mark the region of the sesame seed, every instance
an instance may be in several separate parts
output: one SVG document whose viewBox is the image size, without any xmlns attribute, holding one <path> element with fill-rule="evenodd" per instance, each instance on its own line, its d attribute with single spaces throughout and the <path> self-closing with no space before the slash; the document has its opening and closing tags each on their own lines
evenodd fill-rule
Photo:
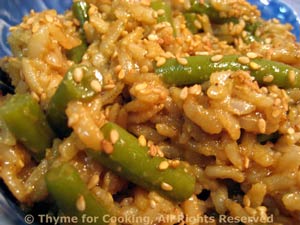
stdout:
<svg viewBox="0 0 300 225">
<path fill-rule="evenodd" d="M 147 143 L 146 139 L 144 135 L 140 135 L 138 138 L 138 141 L 141 146 L 145 147 L 147 144 Z"/>
<path fill-rule="evenodd" d="M 164 9 L 161 9 L 157 10 L 157 15 L 160 16 L 164 15 L 165 14 L 165 10 Z"/>
<path fill-rule="evenodd" d="M 148 37 L 149 40 L 152 41 L 157 41 L 159 39 L 158 36 L 159 35 L 153 34 L 149 34 Z"/>
<path fill-rule="evenodd" d="M 79 115 L 76 113 L 74 113 L 69 117 L 68 122 L 68 126 L 72 126 L 76 123 L 77 123 L 79 119 Z"/>
<path fill-rule="evenodd" d="M 96 174 L 94 175 L 90 178 L 90 179 L 88 183 L 88 189 L 92 189 L 94 187 L 98 184 L 100 179 L 99 177 L 100 176 Z"/>
<path fill-rule="evenodd" d="M 125 78 L 125 70 L 123 69 L 122 68 L 118 74 L 118 78 L 121 80 Z"/>
<path fill-rule="evenodd" d="M 242 64 L 246 64 L 250 63 L 250 59 L 249 58 L 245 56 L 242 56 L 238 58 L 238 62 Z"/>
<path fill-rule="evenodd" d="M 295 82 L 296 75 L 294 70 L 290 70 L 288 73 L 288 78 L 290 83 L 292 84 L 296 83 Z"/>
<path fill-rule="evenodd" d="M 202 89 L 201 85 L 193 85 L 193 86 L 189 88 L 189 93 L 193 95 L 199 95 L 201 93 Z"/>
<path fill-rule="evenodd" d="M 246 194 L 243 199 L 243 203 L 245 207 L 250 207 L 251 203 L 250 199 Z"/>
<path fill-rule="evenodd" d="M 122 68 L 122 66 L 121 65 L 117 65 L 114 69 L 114 71 L 116 74 L 120 72 Z"/>
<path fill-rule="evenodd" d="M 101 92 L 102 88 L 102 87 L 99 81 L 94 79 L 94 80 L 91 81 L 90 85 L 92 89 L 96 92 Z"/>
<path fill-rule="evenodd" d="M 32 33 L 36 33 L 37 32 L 39 28 L 39 24 L 38 23 L 34 23 L 32 27 Z"/>
<path fill-rule="evenodd" d="M 148 66 L 147 65 L 143 65 L 141 68 L 141 72 L 143 73 L 147 73 L 149 70 Z"/>
<path fill-rule="evenodd" d="M 103 139 L 101 143 L 102 147 L 102 148 L 106 154 L 111 154 L 113 151 L 113 147 L 112 143 L 104 139 L 104 141 Z"/>
<path fill-rule="evenodd" d="M 170 163 L 171 167 L 176 168 L 180 165 L 180 160 L 171 160 Z"/>
<path fill-rule="evenodd" d="M 277 106 L 279 106 L 281 103 L 282 102 L 280 98 L 276 98 L 274 101 L 274 105 Z"/>
<path fill-rule="evenodd" d="M 78 211 L 82 211 L 81 212 L 85 210 L 86 208 L 86 203 L 83 195 L 80 195 L 76 202 L 76 209 L 77 207 Z"/>
<path fill-rule="evenodd" d="M 250 159 L 246 156 L 245 155 L 244 162 L 244 166 L 246 169 L 249 168 L 250 163 Z"/>
<path fill-rule="evenodd" d="M 196 28 L 201 29 L 202 27 L 202 25 L 200 21 L 199 20 L 196 20 L 195 19 L 194 24 Z"/>
<path fill-rule="evenodd" d="M 294 128 L 290 127 L 289 129 L 288 127 L 287 133 L 290 134 L 290 135 L 295 133 L 295 132 Z"/>
<path fill-rule="evenodd" d="M 165 170 L 168 169 L 169 165 L 168 161 L 162 161 L 159 165 L 159 169 L 161 170 Z"/>
<path fill-rule="evenodd" d="M 272 39 L 270 38 L 266 38 L 265 41 L 266 44 L 270 44 L 272 41 Z"/>
<path fill-rule="evenodd" d="M 261 118 L 261 119 L 258 120 L 258 124 L 259 132 L 261 133 L 265 133 L 266 129 L 266 121 L 265 120 Z"/>
<path fill-rule="evenodd" d="M 157 204 L 156 203 L 152 198 L 150 201 L 150 206 L 152 209 L 156 208 Z"/>
<path fill-rule="evenodd" d="M 153 18 L 157 18 L 158 17 L 158 13 L 155 11 L 153 11 L 152 14 Z"/>
<path fill-rule="evenodd" d="M 223 55 L 215 55 L 211 57 L 211 61 L 213 62 L 217 62 L 220 61 L 223 57 Z"/>
<path fill-rule="evenodd" d="M 135 86 L 135 90 L 138 91 L 140 91 L 146 88 L 147 87 L 147 83 L 143 82 L 141 83 L 140 83 Z"/>
<path fill-rule="evenodd" d="M 35 100 L 40 101 L 40 99 L 37 93 L 35 92 L 31 92 L 31 95 Z"/>
<path fill-rule="evenodd" d="M 247 31 L 242 31 L 242 37 L 245 38 L 247 37 L 248 33 Z"/>
<path fill-rule="evenodd" d="M 165 191 L 172 191 L 173 189 L 173 187 L 169 184 L 165 182 L 162 182 L 161 185 L 161 189 Z"/>
<path fill-rule="evenodd" d="M 185 87 L 181 90 L 180 94 L 179 98 L 180 96 L 180 99 L 185 100 L 187 98 L 188 94 L 188 89 L 189 88 Z"/>
<path fill-rule="evenodd" d="M 251 58 L 249 59 L 254 59 L 258 57 L 258 55 L 254 52 L 249 52 L 245 55 L 247 55 L 247 57 Z"/>
<path fill-rule="evenodd" d="M 53 17 L 47 14 L 46 16 L 45 14 L 45 18 L 47 22 L 52 23 L 53 21 Z"/>
<path fill-rule="evenodd" d="M 261 68 L 262 67 L 258 64 L 254 62 L 250 62 L 250 68 L 254 70 L 257 70 Z"/>
<path fill-rule="evenodd" d="M 267 75 L 263 77 L 263 81 L 268 83 L 273 81 L 274 77 L 273 75 Z"/>
<path fill-rule="evenodd" d="M 115 88 L 116 85 L 114 84 L 106 84 L 104 87 L 105 90 L 109 90 Z"/>
<path fill-rule="evenodd" d="M 83 73 L 83 69 L 78 67 L 74 69 L 73 74 L 73 78 L 76 83 L 80 83 L 82 80 L 84 74 Z"/>
<path fill-rule="evenodd" d="M 166 58 L 162 57 L 158 57 L 157 60 L 156 66 L 160 67 L 161 66 L 165 64 L 166 62 Z"/>
<path fill-rule="evenodd" d="M 178 57 L 177 59 L 178 63 L 180 63 L 182 65 L 187 65 L 188 63 L 187 59 L 182 57 Z"/>
<path fill-rule="evenodd" d="M 113 145 L 114 144 L 119 140 L 119 135 L 118 131 L 113 129 L 112 131 L 111 129 L 110 135 L 110 139 Z"/>
</svg>

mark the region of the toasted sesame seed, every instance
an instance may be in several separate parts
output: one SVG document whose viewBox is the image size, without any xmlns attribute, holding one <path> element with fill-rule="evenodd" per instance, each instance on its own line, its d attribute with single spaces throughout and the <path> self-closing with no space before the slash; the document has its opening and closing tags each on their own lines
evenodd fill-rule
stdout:
<svg viewBox="0 0 300 225">
<path fill-rule="evenodd" d="M 266 38 L 265 41 L 266 44 L 271 44 L 272 40 L 271 38 Z"/>
<path fill-rule="evenodd" d="M 84 74 L 83 73 L 83 69 L 79 67 L 78 67 L 74 69 L 73 74 L 73 78 L 76 83 L 80 83 L 82 80 Z"/>
<path fill-rule="evenodd" d="M 249 168 L 250 163 L 250 159 L 246 156 L 245 155 L 244 162 L 244 166 L 246 169 Z"/>
<path fill-rule="evenodd" d="M 113 145 L 114 144 L 119 140 L 119 135 L 118 131 L 113 129 L 112 131 L 111 129 L 110 135 L 110 139 Z"/>
<path fill-rule="evenodd" d="M 40 99 L 37 93 L 35 92 L 31 92 L 31 95 L 35 100 L 40 101 Z"/>
<path fill-rule="evenodd" d="M 147 83 L 143 82 L 138 84 L 135 86 L 135 90 L 137 91 L 140 91 L 144 89 L 148 86 Z"/>
<path fill-rule="evenodd" d="M 155 11 L 153 11 L 152 14 L 153 18 L 157 18 L 158 17 L 158 13 Z"/>
<path fill-rule="evenodd" d="M 106 154 L 111 154 L 113 151 L 113 147 L 112 143 L 104 139 L 104 141 L 103 139 L 101 143 L 102 147 L 102 148 Z"/>
<path fill-rule="evenodd" d="M 152 209 L 156 208 L 157 204 L 156 203 L 152 198 L 150 201 L 150 206 Z"/>
<path fill-rule="evenodd" d="M 86 203 L 83 195 L 80 195 L 76 202 L 76 206 L 77 210 L 82 212 L 83 211 L 86 209 Z"/>
<path fill-rule="evenodd" d="M 120 64 L 116 66 L 115 65 L 114 72 L 117 74 L 121 71 L 122 67 Z"/>
<path fill-rule="evenodd" d="M 116 85 L 114 84 L 107 84 L 103 87 L 105 90 L 109 90 L 115 88 Z"/>
<path fill-rule="evenodd" d="M 280 98 L 276 98 L 274 101 L 274 105 L 277 106 L 279 106 L 282 102 Z"/>
<path fill-rule="evenodd" d="M 290 134 L 290 135 L 295 133 L 295 132 L 294 128 L 290 127 L 289 129 L 288 127 L 287 133 Z"/>
<path fill-rule="evenodd" d="M 250 62 L 250 64 L 249 64 L 251 69 L 256 70 L 260 69 L 262 67 L 260 65 L 254 62 Z"/>
<path fill-rule="evenodd" d="M 250 207 L 251 203 L 250 199 L 246 194 L 243 199 L 243 203 L 245 207 Z"/>
<path fill-rule="evenodd" d="M 292 84 L 296 83 L 295 82 L 296 75 L 294 70 L 290 70 L 288 73 L 288 78 L 290 83 Z"/>
<path fill-rule="evenodd" d="M 169 165 L 168 161 L 162 161 L 159 165 L 159 169 L 161 170 L 165 170 L 168 169 Z"/>
<path fill-rule="evenodd" d="M 263 77 L 263 81 L 268 83 L 273 81 L 274 80 L 274 76 L 272 75 L 267 75 Z"/>
<path fill-rule="evenodd" d="M 90 179 L 88 183 L 88 189 L 92 189 L 93 188 L 98 184 L 100 179 L 99 177 L 100 176 L 96 174 L 94 175 L 90 178 Z"/>
<path fill-rule="evenodd" d="M 149 40 L 152 41 L 157 41 L 159 39 L 158 35 L 154 34 L 149 34 L 148 37 Z"/>
<path fill-rule="evenodd" d="M 261 133 L 265 133 L 266 129 L 266 121 L 265 120 L 261 118 L 261 119 L 258 120 L 258 124 L 259 132 Z"/>
<path fill-rule="evenodd" d="M 245 55 L 247 55 L 247 57 L 251 58 L 249 59 L 254 59 L 258 57 L 258 55 L 254 52 L 249 52 Z"/>
<path fill-rule="evenodd" d="M 122 68 L 118 74 L 118 78 L 121 80 L 125 78 L 125 70 L 123 69 Z"/>
<path fill-rule="evenodd" d="M 16 26 L 11 26 L 9 29 L 10 32 L 12 32 L 18 29 Z"/>
<path fill-rule="evenodd" d="M 198 55 L 209 55 L 209 52 L 205 51 L 199 51 L 194 54 Z"/>
<path fill-rule="evenodd" d="M 199 95 L 201 93 L 202 89 L 201 85 L 194 85 L 188 89 L 188 92 L 193 95 Z"/>
<path fill-rule="evenodd" d="M 147 65 L 143 65 L 141 68 L 141 72 L 143 73 L 147 73 L 149 70 L 148 66 Z"/>
<path fill-rule="evenodd" d="M 178 57 L 177 60 L 179 64 L 183 65 L 187 65 L 188 63 L 187 59 L 182 57 Z"/>
<path fill-rule="evenodd" d="M 161 185 L 161 189 L 165 191 L 172 191 L 173 189 L 173 187 L 169 184 L 165 182 L 162 182 Z"/>
<path fill-rule="evenodd" d="M 189 88 L 185 87 L 181 90 L 180 94 L 179 98 L 180 96 L 180 99 L 185 100 L 187 98 L 188 94 L 188 89 Z"/>
<path fill-rule="evenodd" d="M 242 56 L 238 58 L 238 62 L 242 64 L 246 64 L 250 63 L 250 59 L 249 58 L 245 56 Z"/>
<path fill-rule="evenodd" d="M 140 135 L 138 138 L 138 141 L 141 146 L 145 147 L 147 144 L 147 143 L 146 139 L 144 135 Z"/>
<path fill-rule="evenodd" d="M 180 160 L 171 160 L 170 163 L 171 167 L 176 168 L 180 165 Z"/>
<path fill-rule="evenodd" d="M 160 16 L 164 15 L 165 14 L 165 10 L 164 9 L 161 9 L 157 10 L 157 15 Z"/>
<path fill-rule="evenodd" d="M 50 23 L 54 22 L 53 21 L 53 17 L 47 14 L 45 16 L 46 21 Z"/>
<path fill-rule="evenodd" d="M 161 66 L 165 64 L 166 62 L 166 58 L 162 57 L 158 57 L 157 60 L 156 66 L 160 67 Z"/>
<path fill-rule="evenodd" d="M 245 38 L 247 37 L 248 33 L 247 31 L 242 31 L 242 37 Z"/>
<path fill-rule="evenodd" d="M 36 33 L 38 31 L 39 27 L 40 27 L 38 23 L 34 23 L 32 27 L 32 33 Z"/>
<path fill-rule="evenodd" d="M 203 28 L 202 27 L 202 24 L 199 20 L 195 20 L 194 23 L 195 27 L 199 29 Z"/>
<path fill-rule="evenodd" d="M 213 62 L 217 62 L 221 60 L 222 60 L 223 56 L 224 55 L 215 55 L 211 57 L 211 61 Z"/>
<path fill-rule="evenodd" d="M 69 115 L 68 124 L 69 126 L 73 126 L 74 124 L 78 122 L 79 118 L 79 115 L 77 113 L 73 113 L 70 117 Z"/>
<path fill-rule="evenodd" d="M 94 80 L 91 81 L 90 85 L 92 89 L 96 92 L 101 92 L 102 88 L 102 87 L 99 81 L 94 79 Z"/>
</svg>

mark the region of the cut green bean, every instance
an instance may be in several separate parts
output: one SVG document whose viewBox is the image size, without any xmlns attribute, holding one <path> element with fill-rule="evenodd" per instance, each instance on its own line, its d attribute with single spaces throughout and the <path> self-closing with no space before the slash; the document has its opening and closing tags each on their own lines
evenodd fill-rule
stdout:
<svg viewBox="0 0 300 225">
<path fill-rule="evenodd" d="M 194 34 L 196 34 L 197 33 L 199 29 L 195 26 L 195 22 L 197 18 L 197 14 L 195 13 L 184 13 L 184 15 L 186 23 L 186 27 Z"/>
<path fill-rule="evenodd" d="M 191 3 L 191 7 L 188 10 L 188 12 L 203 14 L 207 15 L 212 22 L 217 23 L 221 23 L 232 22 L 236 23 L 238 22 L 238 18 L 233 18 L 235 17 L 230 18 L 222 17 L 220 16 L 220 12 L 215 9 L 210 3 L 209 1 L 204 1 L 203 3 L 198 0 L 191 0 L 190 3 Z"/>
<path fill-rule="evenodd" d="M 171 8 L 169 4 L 162 0 L 154 0 L 152 1 L 151 2 L 151 8 L 157 11 L 161 11 L 162 12 L 158 14 L 157 21 L 158 23 L 165 22 L 169 22 L 173 27 L 172 14 Z"/>
<path fill-rule="evenodd" d="M 47 118 L 50 124 L 54 131 L 56 131 L 59 137 L 65 137 L 70 134 L 71 130 L 67 125 L 67 117 L 65 113 L 66 108 L 68 103 L 73 100 L 88 100 L 92 98 L 97 92 L 91 87 L 91 81 L 95 80 L 102 84 L 102 76 L 99 71 L 93 68 L 82 65 L 78 65 L 72 67 L 66 74 L 50 101 L 47 111 Z"/>
<path fill-rule="evenodd" d="M 15 137 L 18 141 L 22 143 L 27 149 L 31 151 L 36 159 L 39 160 L 43 158 L 45 153 L 46 148 L 51 147 L 54 134 L 47 122 L 46 118 L 38 103 L 31 95 L 27 94 L 17 94 L 6 100 L 0 109 L 0 116 L 6 124 L 10 131 Z"/>
<path fill-rule="evenodd" d="M 110 155 L 103 152 L 97 152 L 89 149 L 88 152 L 93 158 L 104 166 L 110 169 L 121 176 L 142 187 L 149 190 L 154 190 L 163 195 L 177 201 L 182 201 L 190 197 L 194 192 L 195 184 L 195 180 L 194 176 L 185 171 L 185 169 L 181 166 L 174 168 L 169 167 L 161 169 L 160 168 L 161 163 L 167 164 L 167 159 L 162 157 L 156 157 L 158 156 L 151 157 L 148 152 L 148 147 L 144 147 L 140 145 L 136 137 L 135 137 L 119 126 L 113 123 L 109 122 L 100 129 L 103 133 L 106 140 L 110 140 L 113 131 L 116 139 L 113 146 L 113 151 Z"/>
<path fill-rule="evenodd" d="M 109 220 L 110 212 L 111 210 L 106 206 L 97 200 L 94 196 L 89 190 L 74 167 L 69 164 L 65 163 L 55 168 L 51 168 L 46 175 L 46 182 L 47 188 L 50 194 L 54 199 L 57 206 L 64 216 L 68 216 L 76 220 L 75 224 L 84 225 L 91 224 L 91 221 L 87 221 L 87 217 L 93 218 L 93 223 L 101 225 L 108 224 L 107 221 Z M 80 196 L 82 197 L 84 204 L 80 210 L 76 207 L 78 199 Z"/>
<path fill-rule="evenodd" d="M 213 61 L 211 56 L 193 56 L 187 57 L 187 64 L 185 65 L 180 64 L 176 59 L 167 59 L 165 64 L 155 68 L 155 72 L 161 75 L 165 83 L 181 86 L 184 85 L 190 85 L 198 83 L 202 83 L 209 80 L 211 73 L 229 70 L 235 71 L 239 70 L 250 71 L 250 74 L 261 84 L 267 85 L 274 84 L 282 88 L 300 87 L 300 70 L 291 66 L 278 62 L 258 58 L 254 59 L 253 58 L 249 64 L 243 64 L 239 62 L 240 56 L 234 55 L 223 56 L 219 61 Z M 273 75 L 272 80 L 265 80 L 265 76 Z"/>
<path fill-rule="evenodd" d="M 68 58 L 76 63 L 80 63 L 82 59 L 82 58 L 86 51 L 88 47 L 87 41 L 85 35 L 83 28 L 85 22 L 89 20 L 88 12 L 89 6 L 85 1 L 77 1 L 79 2 L 74 2 L 72 6 L 72 11 L 74 16 L 80 23 L 81 28 L 79 30 L 81 42 L 81 44 L 67 51 L 67 56 Z"/>
<path fill-rule="evenodd" d="M 74 16 L 80 23 L 81 27 L 83 27 L 84 23 L 89 20 L 88 9 L 89 11 L 89 4 L 84 1 L 76 1 L 78 2 L 74 2 L 72 6 L 72 12 Z"/>
</svg>

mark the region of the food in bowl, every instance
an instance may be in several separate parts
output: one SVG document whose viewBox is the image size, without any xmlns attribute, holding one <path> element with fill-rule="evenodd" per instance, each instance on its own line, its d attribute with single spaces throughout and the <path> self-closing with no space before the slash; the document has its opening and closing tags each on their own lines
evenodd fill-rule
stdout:
<svg viewBox="0 0 300 225">
<path fill-rule="evenodd" d="M 300 149 L 299 145 L 300 135 L 299 99 L 300 75 L 299 65 L 300 47 L 288 24 L 281 24 L 275 19 L 267 21 L 262 19 L 256 7 L 243 0 L 221 1 L 217 0 L 203 1 L 190 0 L 154 1 L 87 0 L 74 2 L 71 9 L 60 15 L 53 9 L 38 13 L 33 11 L 23 19 L 22 23 L 10 29 L 11 33 L 8 39 L 13 55 L 1 59 L 0 67 L 8 75 L 1 82 L 2 93 L 0 110 L 1 178 L 22 206 L 30 207 L 38 203 L 49 205 L 49 214 L 37 214 L 35 220 L 40 223 L 107 224 L 295 224 L 300 223 Z"/>
</svg>

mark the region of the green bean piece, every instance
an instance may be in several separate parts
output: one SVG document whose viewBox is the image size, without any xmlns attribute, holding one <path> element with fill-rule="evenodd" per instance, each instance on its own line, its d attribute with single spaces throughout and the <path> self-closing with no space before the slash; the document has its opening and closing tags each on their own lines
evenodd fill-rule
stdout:
<svg viewBox="0 0 300 225">
<path fill-rule="evenodd" d="M 58 87 L 56 91 L 50 100 L 47 111 L 47 118 L 51 126 L 60 138 L 68 136 L 71 132 L 71 129 L 67 125 L 67 117 L 65 113 L 66 108 L 68 103 L 73 100 L 89 100 L 97 93 L 91 86 L 91 81 L 95 80 L 102 84 L 102 75 L 96 69 L 82 65 L 78 65 L 71 67 L 64 77 L 62 81 Z"/>
<path fill-rule="evenodd" d="M 157 22 L 159 23 L 166 22 L 170 23 L 173 29 L 173 33 L 175 37 L 176 35 L 173 22 L 171 6 L 166 2 L 163 0 L 152 0 L 151 3 L 151 8 L 158 12 L 160 10 L 164 13 L 159 14 L 157 18 Z"/>
<path fill-rule="evenodd" d="M 80 27 L 79 31 L 81 42 L 81 44 L 67 51 L 67 56 L 68 58 L 76 63 L 80 63 L 82 59 L 82 58 L 86 51 L 88 47 L 87 41 L 85 35 L 83 28 L 85 22 L 89 20 L 88 12 L 89 6 L 85 1 L 77 1 L 79 2 L 74 2 L 72 6 L 72 11 L 74 16 L 80 23 L 81 29 Z"/>
<path fill-rule="evenodd" d="M 140 145 L 136 137 L 135 137 L 119 126 L 113 123 L 109 122 L 100 129 L 103 133 L 106 140 L 109 140 L 113 132 L 117 133 L 118 138 L 113 145 L 113 151 L 111 154 L 107 154 L 103 151 L 99 152 L 88 150 L 88 154 L 104 166 L 110 169 L 119 175 L 144 188 L 150 190 L 154 190 L 167 197 L 176 201 L 182 201 L 188 198 L 193 194 L 195 186 L 195 178 L 190 174 L 181 166 L 174 168 L 171 167 L 160 169 L 160 166 L 163 161 L 167 162 L 166 158 L 156 156 L 152 157 L 148 154 L 148 147 L 144 147 Z"/>
<path fill-rule="evenodd" d="M 72 12 L 74 16 L 80 23 L 81 27 L 83 27 L 84 23 L 89 20 L 88 9 L 89 11 L 89 5 L 84 1 L 76 1 L 78 2 L 74 2 L 72 6 Z"/>
<path fill-rule="evenodd" d="M 38 103 L 30 94 L 16 94 L 11 97 L 1 106 L 0 111 L 0 116 L 3 120 L 12 134 L 13 134 L 18 141 L 23 144 L 26 148 L 32 152 L 35 159 L 39 160 L 43 158 L 45 153 L 46 148 L 51 147 L 52 141 L 55 137 L 54 133 L 49 126 L 45 116 Z"/>
<path fill-rule="evenodd" d="M 86 225 L 92 223 L 87 221 L 87 217 L 93 218 L 93 223 L 102 225 L 109 224 L 105 222 L 110 218 L 105 218 L 110 215 L 110 209 L 102 203 L 97 200 L 94 196 L 89 190 L 74 167 L 67 163 L 58 166 L 60 167 L 51 168 L 45 176 L 47 188 L 50 194 L 55 201 L 57 206 L 64 216 L 67 216 L 71 218 L 75 218 L 75 223 L 81 225 Z M 84 208 L 79 210 L 76 206 L 78 199 L 81 195 L 84 200 L 85 204 Z"/>
<path fill-rule="evenodd" d="M 185 65 L 180 64 L 176 59 L 167 59 L 165 64 L 155 68 L 155 72 L 161 75 L 165 83 L 171 84 L 179 86 L 186 85 L 190 85 L 203 82 L 208 81 L 212 73 L 229 70 L 235 71 L 239 70 L 250 71 L 250 73 L 260 84 L 267 85 L 274 84 L 281 88 L 300 87 L 300 70 L 291 66 L 278 62 L 258 58 L 254 59 L 253 58 L 249 64 L 243 64 L 239 62 L 240 56 L 234 55 L 227 55 L 222 57 L 219 61 L 213 61 L 211 56 L 193 56 L 187 57 L 187 64 Z M 269 82 L 264 81 L 264 77 L 272 74 L 273 80 Z"/>
<path fill-rule="evenodd" d="M 210 3 L 210 1 L 204 1 L 203 3 L 198 0 L 190 0 L 191 6 L 188 10 L 188 12 L 190 12 L 202 14 L 206 14 L 212 22 L 217 23 L 221 23 L 232 22 L 236 23 L 238 22 L 238 18 L 233 18 L 235 17 L 229 18 L 221 17 L 219 11 L 216 10 Z"/>
<path fill-rule="evenodd" d="M 82 59 L 82 58 L 86 51 L 88 47 L 86 39 L 84 34 L 82 32 L 81 37 L 81 44 L 67 51 L 67 58 L 76 63 L 80 63 Z"/>
<path fill-rule="evenodd" d="M 191 33 L 195 34 L 198 33 L 198 29 L 199 30 L 195 25 L 195 21 L 197 18 L 197 14 L 195 13 L 184 13 L 185 20 L 186 22 L 186 26 L 191 32 Z"/>
</svg>

